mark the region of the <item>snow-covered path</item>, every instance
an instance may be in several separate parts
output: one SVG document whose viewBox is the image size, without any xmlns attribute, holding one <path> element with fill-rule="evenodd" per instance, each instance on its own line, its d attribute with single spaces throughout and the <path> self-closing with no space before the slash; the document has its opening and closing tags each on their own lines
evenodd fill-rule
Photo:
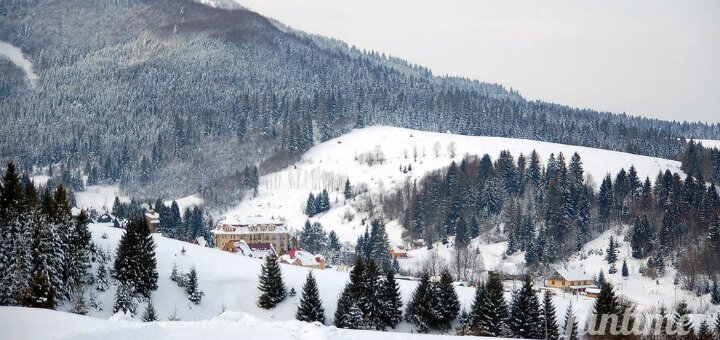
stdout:
<svg viewBox="0 0 720 340">
<path fill-rule="evenodd" d="M 6 56 L 16 64 L 24 70 L 29 80 L 33 83 L 38 79 L 38 76 L 34 73 L 32 64 L 29 60 L 25 58 L 20 48 L 17 47 L 9 43 L 0 40 L 0 55 Z"/>
</svg>

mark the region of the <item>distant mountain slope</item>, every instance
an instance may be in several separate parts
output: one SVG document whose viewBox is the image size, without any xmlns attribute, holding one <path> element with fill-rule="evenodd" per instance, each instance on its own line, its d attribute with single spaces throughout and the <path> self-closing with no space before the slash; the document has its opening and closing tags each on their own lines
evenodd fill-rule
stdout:
<svg viewBox="0 0 720 340">
<path fill-rule="evenodd" d="M 103 2 L 44 0 L 10 0 L 0 3 L 0 38 L 25 50 L 39 77 L 36 86 L 22 95 L 0 99 L 0 116 L 10 118 L 0 128 L 0 159 L 17 159 L 26 170 L 35 165 L 63 162 L 75 169 L 98 172 L 93 181 L 120 182 L 138 197 L 180 196 L 211 189 L 228 204 L 241 196 L 233 189 L 237 171 L 247 164 L 263 163 L 262 171 L 269 171 L 285 166 L 318 141 L 328 140 L 359 126 L 383 124 L 432 131 L 449 131 L 460 134 L 511 137 L 587 146 L 676 159 L 683 149 L 679 136 L 719 138 L 718 125 L 681 124 L 571 108 L 554 104 L 527 101 L 497 85 L 456 78 L 435 77 L 426 69 L 374 53 L 362 53 L 339 42 L 292 31 L 244 9 L 229 10 L 214 8 L 187 0 L 127 0 Z"/>
</svg>

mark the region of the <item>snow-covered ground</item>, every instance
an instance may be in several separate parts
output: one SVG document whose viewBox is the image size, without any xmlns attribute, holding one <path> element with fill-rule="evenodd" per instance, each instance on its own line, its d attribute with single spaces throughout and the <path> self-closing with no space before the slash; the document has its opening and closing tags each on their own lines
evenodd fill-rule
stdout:
<svg viewBox="0 0 720 340">
<path fill-rule="evenodd" d="M 124 339 L 147 340 L 220 339 L 255 339 L 342 340 L 358 340 L 371 338 L 379 340 L 432 340 L 451 339 L 450 335 L 429 335 L 388 333 L 341 329 L 310 323 L 295 321 L 267 321 L 259 319 L 250 314 L 229 311 L 211 319 L 203 321 L 164 321 L 145 323 L 120 319 L 114 320 L 106 320 L 49 310 L 11 307 L 0 307 L 0 321 L 4 329 L 0 334 L 2 340 L 28 339 L 41 340 L 66 339 L 100 339 L 109 340 Z M 42 327 L 38 327 L 38 323 L 42 323 Z"/>
<path fill-rule="evenodd" d="M 711 147 L 720 148 L 720 140 L 709 140 L 699 139 L 694 141 L 699 142 L 705 147 Z"/>
<path fill-rule="evenodd" d="M 14 63 L 24 70 L 29 80 L 33 83 L 37 80 L 38 77 L 33 71 L 32 63 L 23 56 L 21 49 L 11 44 L 6 42 L 0 41 L 0 55 L 4 55 L 8 57 Z"/>
<path fill-rule="evenodd" d="M 152 294 L 152 299 L 161 320 L 166 320 L 173 312 L 184 321 L 210 320 L 220 315 L 223 310 L 249 314 L 262 321 L 287 321 L 294 320 L 302 286 L 310 269 L 282 264 L 283 279 L 288 289 L 293 288 L 299 293 L 294 297 L 289 297 L 272 310 L 260 309 L 256 304 L 260 292 L 257 288 L 259 272 L 262 261 L 211 248 L 205 248 L 184 242 L 166 238 L 155 233 L 157 265 L 159 275 L 158 290 Z M 345 285 L 349 280 L 348 273 L 329 268 L 324 270 L 314 270 L 326 314 L 327 324 L 331 324 L 336 307 L 337 299 Z M 174 262 L 181 271 L 187 272 L 194 265 L 197 270 L 200 289 L 206 293 L 199 306 L 189 302 L 183 289 L 178 287 L 169 277 Z M 124 230 L 111 227 L 107 224 L 91 224 L 90 229 L 95 243 L 102 249 L 108 250 L 114 255 L 117 243 Z M 114 300 L 115 288 L 111 287 L 107 292 L 95 292 L 103 310 L 90 310 L 91 316 L 107 319 L 111 317 Z M 474 295 L 474 287 L 456 287 L 463 308 L 469 309 Z M 404 302 L 407 303 L 417 283 L 414 281 L 398 280 Z M 582 298 L 574 303 L 579 318 L 583 319 L 593 303 L 593 299 Z M 563 311 L 571 299 L 562 295 L 556 295 L 555 300 L 557 310 Z M 402 322 L 393 332 L 409 333 L 412 329 L 412 325 Z M 506 297 L 509 301 L 512 286 L 508 286 Z M 137 307 L 140 314 L 144 308 L 142 304 Z M 71 306 L 62 306 L 61 310 L 68 310 Z M 562 318 L 565 314 L 558 312 L 558 318 Z M 490 253 L 488 258 L 494 258 Z"/>
<path fill-rule="evenodd" d="M 563 153 L 567 162 L 574 152 L 578 152 L 583 160 L 585 171 L 593 177 L 598 188 L 602 178 L 608 173 L 616 174 L 621 168 L 627 169 L 632 165 L 636 166 L 639 176 L 654 178 L 658 171 L 667 169 L 681 173 L 680 162 L 607 150 L 529 140 L 497 137 L 468 136 L 446 133 L 427 132 L 387 126 L 375 126 L 355 130 L 337 138 L 318 144 L 305 153 L 299 162 L 281 171 L 262 176 L 258 197 L 248 198 L 235 207 L 225 212 L 217 212 L 221 216 L 244 218 L 248 216 L 285 220 L 291 229 L 300 229 L 307 218 L 304 209 L 310 191 L 316 194 L 325 189 L 329 190 L 332 209 L 311 219 L 320 222 L 329 230 L 334 230 L 343 241 L 354 241 L 365 228 L 354 204 L 345 204 L 342 196 L 343 184 L 348 177 L 355 189 L 366 187 L 370 193 L 381 193 L 401 185 L 408 180 L 420 179 L 430 171 L 449 166 L 451 161 L 460 162 L 465 155 L 481 156 L 486 153 L 496 160 L 502 150 L 508 150 L 517 158 L 521 153 L 527 156 L 536 149 L 544 164 L 551 153 Z M 387 229 L 393 243 L 400 242 L 402 230 L 396 223 L 390 223 Z M 362 159 L 381 153 L 385 160 L 370 165 Z M 411 166 L 413 170 L 406 173 L 399 171 L 401 167 Z"/>
<path fill-rule="evenodd" d="M 99 211 L 111 211 L 114 203 L 115 197 L 119 197 L 124 202 L 128 202 L 130 199 L 122 195 L 118 185 L 97 185 L 95 186 L 86 186 L 84 191 L 76 192 L 75 195 L 77 207 L 83 209 L 95 209 Z"/>
</svg>

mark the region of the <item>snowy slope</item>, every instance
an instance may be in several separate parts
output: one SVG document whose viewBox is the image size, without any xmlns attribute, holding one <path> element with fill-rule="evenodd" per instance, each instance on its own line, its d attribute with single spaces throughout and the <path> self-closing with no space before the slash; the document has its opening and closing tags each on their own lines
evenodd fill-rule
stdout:
<svg viewBox="0 0 720 340">
<path fill-rule="evenodd" d="M 348 178 L 356 189 L 365 185 L 371 193 L 377 193 L 389 190 L 408 180 L 418 179 L 430 171 L 449 166 L 451 161 L 459 162 L 465 154 L 481 156 L 486 153 L 496 160 L 501 150 L 509 150 L 515 158 L 522 153 L 527 156 L 536 149 L 544 164 L 550 154 L 562 152 L 568 162 L 573 152 L 578 152 L 582 158 L 586 172 L 593 177 L 598 188 L 602 178 L 609 172 L 614 174 L 622 168 L 628 169 L 633 164 L 642 178 L 649 175 L 652 180 L 658 171 L 667 169 L 681 173 L 680 162 L 607 150 L 529 140 L 495 137 L 468 136 L 445 133 L 428 132 L 385 126 L 375 126 L 356 130 L 337 138 L 318 144 L 305 153 L 300 161 L 284 170 L 262 176 L 258 197 L 246 199 L 236 207 L 226 212 L 217 212 L 220 216 L 235 217 L 260 216 L 285 220 L 291 228 L 300 229 L 307 218 L 303 211 L 309 192 L 319 193 L 323 189 L 329 190 L 333 209 L 312 219 L 319 221 L 329 230 L 335 230 L 341 240 L 354 242 L 364 229 L 352 204 L 345 204 L 342 195 L 343 182 Z M 380 150 L 386 159 L 382 164 L 369 165 L 359 161 L 368 154 Z M 400 242 L 401 230 L 396 224 L 391 223 L 387 229 L 393 242 Z M 405 174 L 398 169 L 412 165 L 412 171 Z M 349 215 L 356 215 L 352 221 L 347 220 Z M 455 157 L 450 157 L 454 145 Z"/>
<path fill-rule="evenodd" d="M 294 320 L 302 286 L 310 269 L 281 264 L 284 281 L 289 290 L 293 286 L 298 293 L 296 297 L 289 297 L 273 310 L 265 310 L 256 306 L 259 291 L 257 285 L 262 261 L 234 254 L 166 238 L 155 234 L 157 265 L 159 276 L 158 284 L 160 288 L 151 296 L 160 320 L 165 320 L 176 310 L 178 316 L 184 321 L 208 320 L 217 317 L 223 310 L 249 314 L 262 321 L 283 321 Z M 348 273 L 328 269 L 314 271 L 325 310 L 328 325 L 332 322 L 338 297 L 345 285 L 349 280 Z M 174 262 L 179 269 L 186 272 L 193 266 L 197 268 L 200 289 L 206 293 L 199 306 L 189 303 L 183 290 L 170 280 L 170 273 Z M 95 243 L 101 248 L 109 251 L 114 255 L 117 243 L 124 230 L 113 228 L 104 224 L 91 224 L 90 229 Z M 106 319 L 111 317 L 114 300 L 115 288 L 111 287 L 107 292 L 98 293 L 97 300 L 103 304 L 103 311 L 91 310 L 89 315 Z M 475 289 L 468 287 L 457 287 L 457 292 L 464 308 L 468 309 L 471 305 Z M 409 299 L 417 282 L 398 280 L 405 304 Z M 584 311 L 589 310 L 591 300 L 579 303 L 583 306 L 578 309 L 578 317 L 584 318 Z M 412 325 L 403 322 L 393 331 L 407 333 L 412 330 Z M 567 302 L 558 297 L 556 302 L 558 310 L 564 310 Z M 137 309 L 142 312 L 144 305 L 140 304 Z M 60 310 L 69 310 L 70 306 L 63 306 Z M 509 289 L 506 296 L 509 302 Z M 181 252 L 184 247 L 185 255 Z"/>
<path fill-rule="evenodd" d="M 262 321 L 247 313 L 226 312 L 219 316 L 206 321 L 163 321 L 150 323 L 122 320 L 105 320 L 72 314 L 40 309 L 9 307 L 0 307 L 0 324 L 4 330 L 0 334 L 0 340 L 30 339 L 39 340 L 66 339 L 95 339 L 116 340 L 133 339 L 137 340 L 146 339 L 157 340 L 170 339 L 174 340 L 191 339 L 296 339 L 359 340 L 371 337 L 378 340 L 402 339 L 411 340 L 430 340 L 451 339 L 448 335 L 399 334 L 340 329 L 297 321 Z M 43 327 L 37 327 L 37 323 L 42 323 Z"/>
</svg>

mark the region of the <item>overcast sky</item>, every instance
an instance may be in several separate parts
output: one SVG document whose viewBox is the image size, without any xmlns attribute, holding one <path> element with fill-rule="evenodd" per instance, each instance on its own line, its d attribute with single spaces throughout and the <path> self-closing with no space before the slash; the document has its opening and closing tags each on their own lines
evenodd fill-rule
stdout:
<svg viewBox="0 0 720 340">
<path fill-rule="evenodd" d="M 245 6 L 299 30 L 340 39 L 352 45 L 385 53 L 431 68 L 436 75 L 458 75 L 512 87 L 529 99 L 540 99 L 569 105 L 666 119 L 720 122 L 720 1 L 608 0 L 559 1 L 509 0 L 483 1 L 471 0 L 236 0 Z"/>
</svg>

